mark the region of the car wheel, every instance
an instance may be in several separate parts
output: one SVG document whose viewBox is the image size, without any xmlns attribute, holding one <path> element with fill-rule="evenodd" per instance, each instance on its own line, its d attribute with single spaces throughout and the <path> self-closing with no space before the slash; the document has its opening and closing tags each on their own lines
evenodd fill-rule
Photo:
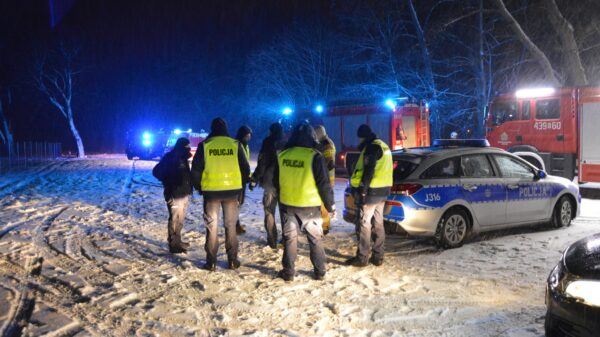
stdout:
<svg viewBox="0 0 600 337">
<path fill-rule="evenodd" d="M 439 229 L 438 238 L 438 243 L 441 247 L 448 248 L 456 248 L 462 246 L 468 234 L 469 222 L 469 218 L 466 212 L 460 209 L 452 209 L 447 211 L 442 218 Z"/>
<path fill-rule="evenodd" d="M 559 200 L 555 206 L 553 213 L 551 225 L 555 228 L 568 227 L 571 223 L 572 217 L 574 210 L 571 200 L 566 196 L 562 196 Z"/>
</svg>

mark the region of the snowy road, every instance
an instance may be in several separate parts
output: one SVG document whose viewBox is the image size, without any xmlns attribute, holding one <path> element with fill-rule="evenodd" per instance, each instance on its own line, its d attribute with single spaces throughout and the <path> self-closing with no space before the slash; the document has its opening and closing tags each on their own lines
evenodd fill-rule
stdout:
<svg viewBox="0 0 600 337">
<path fill-rule="evenodd" d="M 301 239 L 298 275 L 292 284 L 273 278 L 279 268 L 282 251 L 275 252 L 267 248 L 262 223 L 261 190 L 250 192 L 242 211 L 242 221 L 249 229 L 240 239 L 241 269 L 228 271 L 222 245 L 218 271 L 211 274 L 199 268 L 204 261 L 201 198 L 195 196 L 186 222 L 184 238 L 193 244 L 188 255 L 174 256 L 168 253 L 166 242 L 166 210 L 160 186 L 149 173 L 154 163 L 105 158 L 53 162 L 22 173 L 12 173 L 0 177 L 0 330 L 4 335 L 59 336 L 240 336 L 543 336 L 544 296 L 545 279 L 566 246 L 575 240 L 600 231 L 600 201 L 583 200 L 582 214 L 571 227 L 564 229 L 531 228 L 493 233 L 474 239 L 462 248 L 444 251 L 435 249 L 428 241 L 389 236 L 386 243 L 387 255 L 384 266 L 358 269 L 341 265 L 354 251 L 353 226 L 337 219 L 325 241 L 329 261 L 327 279 L 322 282 L 312 280 L 306 240 Z M 335 197 L 341 210 L 344 181 L 339 179 Z"/>
</svg>

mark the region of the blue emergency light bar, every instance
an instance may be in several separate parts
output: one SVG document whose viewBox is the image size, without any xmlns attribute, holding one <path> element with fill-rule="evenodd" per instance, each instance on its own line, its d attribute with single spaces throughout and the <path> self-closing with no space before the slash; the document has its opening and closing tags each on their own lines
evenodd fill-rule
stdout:
<svg viewBox="0 0 600 337">
<path fill-rule="evenodd" d="M 485 139 L 434 139 L 432 146 L 435 147 L 490 147 L 490 143 Z"/>
</svg>

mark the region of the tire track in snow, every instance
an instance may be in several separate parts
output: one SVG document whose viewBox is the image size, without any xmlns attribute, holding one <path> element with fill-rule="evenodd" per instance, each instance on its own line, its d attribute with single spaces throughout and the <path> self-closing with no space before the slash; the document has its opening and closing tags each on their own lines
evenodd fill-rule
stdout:
<svg viewBox="0 0 600 337">
<path fill-rule="evenodd" d="M 30 278 L 40 274 L 43 261 L 42 257 L 37 256 L 29 259 L 26 268 L 27 280 L 25 285 L 23 285 L 18 293 L 17 305 L 11 311 L 8 318 L 0 329 L 0 334 L 4 337 L 13 337 L 21 336 L 23 329 L 28 325 L 35 306 L 36 300 L 32 287 Z"/>
</svg>

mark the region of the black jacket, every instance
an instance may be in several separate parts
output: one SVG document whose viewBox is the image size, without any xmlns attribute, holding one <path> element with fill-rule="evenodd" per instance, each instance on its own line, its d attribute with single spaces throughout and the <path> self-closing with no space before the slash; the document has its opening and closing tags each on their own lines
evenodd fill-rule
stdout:
<svg viewBox="0 0 600 337">
<path fill-rule="evenodd" d="M 164 196 L 167 201 L 173 198 L 180 198 L 189 196 L 192 192 L 192 184 L 188 155 L 176 150 L 172 150 L 166 154 L 154 168 L 152 172 L 155 177 L 162 182 L 164 189 Z"/>
<path fill-rule="evenodd" d="M 211 133 L 207 139 L 205 139 L 203 143 L 199 144 L 195 155 L 193 159 L 191 173 L 193 186 L 207 199 L 227 199 L 238 198 L 239 194 L 241 193 L 242 189 L 223 191 L 202 191 L 201 182 L 202 174 L 205 166 L 204 153 L 204 142 L 215 136 L 229 136 L 226 132 L 222 133 Z M 247 184 L 250 173 L 250 167 L 240 143 L 238 141 L 238 158 L 239 168 L 242 179 L 242 185 Z"/>
<path fill-rule="evenodd" d="M 278 136 L 270 135 L 264 139 L 258 156 L 257 166 L 253 174 L 253 180 L 259 183 L 264 188 L 272 187 L 274 169 L 277 165 L 277 155 L 278 151 L 282 150 L 284 143 Z"/>
<path fill-rule="evenodd" d="M 367 204 L 379 203 L 385 201 L 390 192 L 390 187 L 371 188 L 370 185 L 374 175 L 375 168 L 377 161 L 383 157 L 383 151 L 381 147 L 373 142 L 377 138 L 373 134 L 373 137 L 368 138 L 359 146 L 359 150 L 366 150 L 363 158 L 364 162 L 362 179 L 359 187 L 354 190 L 357 194 L 357 198 L 362 199 Z"/>
</svg>

